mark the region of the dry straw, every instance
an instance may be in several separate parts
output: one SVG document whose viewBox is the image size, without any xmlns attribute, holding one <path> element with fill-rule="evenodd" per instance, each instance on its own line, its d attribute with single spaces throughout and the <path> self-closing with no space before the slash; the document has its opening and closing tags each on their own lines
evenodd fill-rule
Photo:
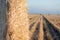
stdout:
<svg viewBox="0 0 60 40">
<path fill-rule="evenodd" d="M 28 25 L 29 27 L 29 23 L 28 20 L 29 22 L 27 11 L 27 4 L 26 0 L 7 0 L 8 6 L 7 21 L 7 27 L 8 27 L 6 36 L 6 40 L 29 40 L 29 28 Z"/>
<path fill-rule="evenodd" d="M 44 40 L 44 36 L 43 25 L 43 16 L 41 14 L 41 19 L 40 26 L 39 35 L 38 40 Z"/>
</svg>

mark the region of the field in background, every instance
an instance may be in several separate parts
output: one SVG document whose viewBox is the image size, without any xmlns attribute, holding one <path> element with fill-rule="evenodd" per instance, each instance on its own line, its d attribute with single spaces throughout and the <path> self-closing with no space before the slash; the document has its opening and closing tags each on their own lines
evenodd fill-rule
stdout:
<svg viewBox="0 0 60 40">
<path fill-rule="evenodd" d="M 50 22 L 54 25 L 56 29 L 60 31 L 60 15 L 44 15 L 49 21 Z"/>
<path fill-rule="evenodd" d="M 51 15 L 47 15 L 35 14 L 29 14 L 30 26 L 29 25 L 30 29 L 29 27 L 30 32 L 29 36 L 30 34 L 30 40 L 60 40 L 60 15 L 53 15 L 49 14 Z M 42 20 L 42 24 L 41 22 Z M 41 16 L 42 16 L 42 17 L 41 18 Z M 41 27 L 41 25 L 42 25 L 42 26 Z"/>
</svg>

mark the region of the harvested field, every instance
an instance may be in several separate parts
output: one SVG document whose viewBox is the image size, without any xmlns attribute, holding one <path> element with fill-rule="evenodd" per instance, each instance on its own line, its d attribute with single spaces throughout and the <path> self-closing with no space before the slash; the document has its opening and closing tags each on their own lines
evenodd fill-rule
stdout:
<svg viewBox="0 0 60 40">
<path fill-rule="evenodd" d="M 48 27 L 44 30 L 49 31 L 49 32 L 51 34 L 47 35 L 47 40 L 58 40 L 60 39 L 60 33 L 55 27 L 54 29 L 55 26 L 50 23 L 45 17 L 43 17 L 45 21 L 45 24 L 47 24 L 43 27 Z M 47 29 L 49 30 L 46 30 Z M 50 39 L 49 38 L 50 36 Z"/>
<path fill-rule="evenodd" d="M 48 21 L 52 23 L 55 27 L 58 31 L 59 30 L 60 33 L 60 15 L 44 15 Z"/>
<path fill-rule="evenodd" d="M 30 19 L 30 26 L 29 27 L 31 28 L 29 30 L 30 30 L 30 40 L 60 40 L 60 29 L 58 27 L 60 27 L 60 25 L 56 25 L 57 23 L 60 22 L 59 20 L 60 18 L 59 17 L 60 17 L 60 15 L 58 16 L 57 15 L 35 15 L 35 14 L 31 14 L 29 15 L 29 18 L 32 18 Z M 52 20 L 54 20 L 53 22 Z M 55 23 L 54 25 L 53 23 Z M 50 16 L 51 16 L 51 17 Z M 54 19 L 55 18 L 55 19 Z M 56 20 L 56 21 L 55 21 Z M 52 21 L 52 22 L 51 21 Z M 56 25 L 56 26 L 55 25 Z M 56 28 L 57 27 L 57 28 Z"/>
</svg>

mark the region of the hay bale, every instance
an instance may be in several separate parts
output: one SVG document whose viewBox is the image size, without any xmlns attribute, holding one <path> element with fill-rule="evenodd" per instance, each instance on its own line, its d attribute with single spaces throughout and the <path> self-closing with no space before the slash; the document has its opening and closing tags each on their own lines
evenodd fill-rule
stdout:
<svg viewBox="0 0 60 40">
<path fill-rule="evenodd" d="M 29 40 L 29 26 L 28 28 L 29 24 L 29 21 L 27 11 L 27 5 L 26 7 L 27 3 L 26 0 L 7 0 L 8 6 L 7 21 L 7 26 L 8 30 L 7 28 L 6 40 Z"/>
</svg>

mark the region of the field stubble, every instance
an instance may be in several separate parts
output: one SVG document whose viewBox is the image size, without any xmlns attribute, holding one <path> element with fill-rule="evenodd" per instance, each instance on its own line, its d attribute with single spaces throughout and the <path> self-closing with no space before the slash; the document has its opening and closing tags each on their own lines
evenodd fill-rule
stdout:
<svg viewBox="0 0 60 40">
<path fill-rule="evenodd" d="M 59 24 L 60 21 L 60 15 L 58 16 L 58 15 L 36 15 L 36 14 L 29 14 L 30 26 L 29 27 L 31 28 L 29 30 L 30 30 L 30 40 L 59 40 L 60 37 L 60 34 L 59 33 L 60 33 L 60 25 L 56 25 Z M 44 19 L 44 17 L 46 18 Z M 47 21 L 45 19 L 47 19 Z M 56 36 L 58 36 L 57 38 Z M 54 23 L 56 23 L 54 24 Z M 54 38 L 55 37 L 55 39 Z M 43 17 L 44 16 L 44 17 Z M 54 33 L 55 32 L 55 33 Z M 57 33 L 57 34 L 56 33 Z M 53 36 L 54 35 L 54 36 Z M 59 36 L 58 35 L 59 35 Z"/>
</svg>

